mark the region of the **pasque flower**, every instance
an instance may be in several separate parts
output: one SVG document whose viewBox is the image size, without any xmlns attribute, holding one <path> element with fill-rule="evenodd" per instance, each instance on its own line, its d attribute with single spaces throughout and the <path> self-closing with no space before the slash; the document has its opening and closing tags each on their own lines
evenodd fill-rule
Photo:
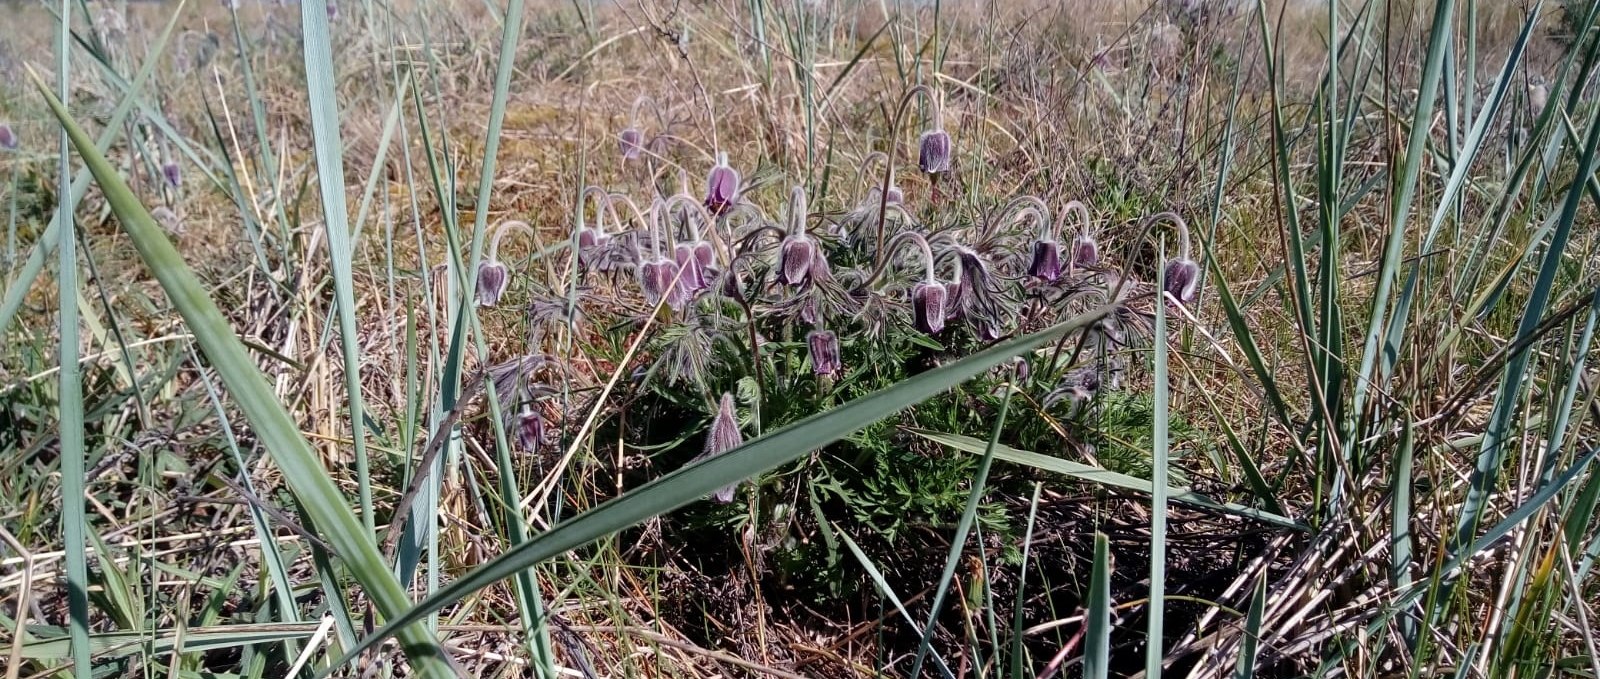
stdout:
<svg viewBox="0 0 1600 679">
<path fill-rule="evenodd" d="M 515 231 L 527 232 L 532 235 L 532 228 L 525 221 L 513 220 L 502 223 L 497 227 L 490 243 L 487 259 L 479 264 L 477 271 L 476 299 L 480 307 L 491 307 L 496 306 L 509 285 L 509 269 L 498 260 L 498 249 L 504 237 Z"/>
<path fill-rule="evenodd" d="M 834 332 L 822 329 L 818 329 L 808 333 L 807 340 L 813 373 L 819 376 L 837 376 L 841 369 L 840 349 L 838 338 Z"/>
<path fill-rule="evenodd" d="M 20 145 L 19 137 L 10 125 L 6 123 L 0 123 L 0 149 L 9 150 L 16 150 Z"/>
<path fill-rule="evenodd" d="M 709 172 L 707 182 L 707 193 L 704 203 L 706 207 L 714 213 L 720 213 L 732 206 L 737 199 L 740 187 L 741 179 L 739 172 L 728 165 L 726 153 L 718 152 L 716 165 Z"/>
<path fill-rule="evenodd" d="M 1077 214 L 1079 227 L 1073 239 L 1070 257 L 1070 267 L 1074 269 L 1091 268 L 1099 264 L 1099 256 L 1098 245 L 1094 238 L 1091 219 L 1086 205 L 1078 200 L 1068 201 L 1062 208 L 1056 224 L 1065 225 L 1068 213 Z"/>
<path fill-rule="evenodd" d="M 1191 257 L 1191 238 L 1186 224 L 1180 216 L 1172 212 L 1163 212 L 1147 217 L 1144 221 L 1145 231 L 1159 224 L 1167 224 L 1178 233 L 1180 249 L 1178 256 L 1167 260 L 1163 266 L 1163 291 L 1180 303 L 1187 305 L 1193 303 L 1197 294 L 1201 271 L 1199 266 Z"/>
</svg>

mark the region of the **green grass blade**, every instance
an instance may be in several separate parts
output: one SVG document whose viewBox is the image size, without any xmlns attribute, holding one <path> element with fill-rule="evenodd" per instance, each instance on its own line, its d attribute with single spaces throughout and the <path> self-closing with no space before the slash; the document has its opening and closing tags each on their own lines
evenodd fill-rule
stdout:
<svg viewBox="0 0 1600 679">
<path fill-rule="evenodd" d="M 1144 493 L 1152 493 L 1152 485 L 1150 481 L 1085 464 L 1014 448 L 1001 444 L 995 446 L 995 456 L 999 459 L 1073 477 L 1088 482 Z M 1170 500 L 1208 509 L 1242 516 L 1285 528 L 1305 530 L 1303 525 L 1285 517 L 1238 504 L 1217 501 L 1188 489 L 1169 487 L 1166 492 Z M 987 447 L 984 441 L 969 437 L 909 428 L 911 433 L 958 450 L 975 454 L 983 454 Z"/>
<path fill-rule="evenodd" d="M 1094 557 L 1085 615 L 1084 663 L 1082 676 L 1086 679 L 1104 679 L 1110 675 L 1110 637 L 1112 628 L 1110 590 L 1111 567 L 1108 540 L 1105 534 L 1097 532 L 1095 536 Z"/>
<path fill-rule="evenodd" d="M 1012 626 L 1010 679 L 1022 679 L 1025 656 L 1023 641 L 1026 585 L 1029 559 L 1043 484 L 1036 482 L 1031 497 L 1028 516 L 1022 546 L 1022 552 L 1016 587 L 1017 592 L 1014 604 L 1014 616 Z"/>
<path fill-rule="evenodd" d="M 1235 679 L 1250 679 L 1254 677 L 1260 633 L 1265 606 L 1267 578 L 1263 577 L 1258 580 L 1246 618 L 1241 645 L 1234 674 Z"/>
<path fill-rule="evenodd" d="M 350 427 L 362 524 L 370 534 L 376 534 L 365 427 L 362 420 L 365 411 L 361 390 L 361 353 L 357 336 L 353 276 L 354 253 L 344 186 L 344 170 L 334 67 L 329 33 L 326 0 L 301 2 L 302 29 L 304 36 L 303 51 L 312 131 L 324 226 L 327 234 L 345 375 Z"/>
<path fill-rule="evenodd" d="M 1168 345 L 1165 295 L 1159 295 L 1155 303 L 1153 376 L 1154 384 L 1154 407 L 1151 495 L 1152 517 L 1150 555 L 1150 580 L 1145 672 L 1148 677 L 1161 676 L 1164 653 L 1167 515 L 1168 509 L 1169 385 Z M 1158 275 L 1157 290 L 1165 287 L 1164 272 Z"/>
<path fill-rule="evenodd" d="M 60 226 L 57 233 L 59 324 L 59 424 L 63 542 L 67 580 L 72 659 L 76 670 L 84 677 L 91 674 L 89 637 L 90 633 L 89 588 L 86 531 L 85 419 L 80 361 L 76 229 L 71 201 L 59 201 L 54 219 Z M 63 101 L 70 97 L 70 71 L 69 67 L 71 11 L 70 0 L 61 0 L 56 45 L 56 83 L 58 95 Z M 58 195 L 67 195 L 71 192 L 70 140 L 64 128 L 58 137 Z"/>
<path fill-rule="evenodd" d="M 323 536 L 345 560 L 383 615 L 397 617 L 410 604 L 402 587 L 384 565 L 371 533 L 365 530 L 358 518 L 340 500 L 342 494 L 326 473 L 295 421 L 279 401 L 224 317 L 158 225 L 107 159 L 95 150 L 90 138 L 67 113 L 60 101 L 41 85 L 40 90 L 100 187 L 111 210 L 188 325 L 196 340 L 251 424 L 265 449 L 273 456 L 291 490 Z M 401 645 L 419 676 L 448 678 L 453 674 L 444 651 L 426 630 L 417 625 L 400 630 Z"/>
<path fill-rule="evenodd" d="M 974 476 L 965 507 L 959 519 L 935 593 L 909 676 L 920 676 L 921 667 L 931 643 L 933 632 L 937 629 L 939 616 L 950 584 L 953 580 L 987 485 L 988 475 L 993 463 L 995 450 L 1008 414 L 1013 388 L 1008 384 L 986 448 Z"/>
<path fill-rule="evenodd" d="M 882 573 L 847 533 L 834 527 L 833 532 L 837 534 L 871 579 L 881 595 L 887 598 L 907 623 L 919 635 L 924 634 L 916 621 L 892 588 Z M 946 679 L 954 679 L 954 676 L 937 650 L 932 650 L 932 658 L 935 666 Z"/>
<path fill-rule="evenodd" d="M 316 625 L 307 623 L 268 623 L 264 624 L 236 624 L 184 629 L 181 633 L 182 652 L 189 653 L 216 650 L 305 638 L 313 635 Z M 180 631 L 172 629 L 155 630 L 153 639 L 149 632 L 121 632 L 97 633 L 90 636 L 88 648 L 98 657 L 112 658 L 144 653 L 156 656 L 168 654 L 178 649 Z M 21 658 L 43 660 L 57 660 L 70 658 L 69 639 L 58 637 L 46 637 L 22 643 Z"/>
<path fill-rule="evenodd" d="M 1415 430 L 1410 419 L 1405 419 L 1403 423 L 1404 430 L 1401 443 L 1391 469 L 1391 519 L 1389 580 L 1395 591 L 1401 591 L 1411 585 L 1411 570 L 1413 555 L 1411 520 L 1413 498 Z M 1414 645 L 1416 640 L 1416 620 L 1408 615 L 1401 619 L 1402 635 L 1408 645 Z"/>
<path fill-rule="evenodd" d="M 389 637 L 401 626 L 420 619 L 472 593 L 555 556 L 712 494 L 717 489 L 755 476 L 840 439 L 856 431 L 959 384 L 1014 357 L 1088 326 L 1109 312 L 1109 307 L 1102 307 L 1036 333 L 1006 341 L 822 413 L 810 417 L 749 442 L 733 450 L 684 467 L 628 493 L 567 520 L 469 572 L 391 621 L 350 651 L 352 655 Z"/>
</svg>

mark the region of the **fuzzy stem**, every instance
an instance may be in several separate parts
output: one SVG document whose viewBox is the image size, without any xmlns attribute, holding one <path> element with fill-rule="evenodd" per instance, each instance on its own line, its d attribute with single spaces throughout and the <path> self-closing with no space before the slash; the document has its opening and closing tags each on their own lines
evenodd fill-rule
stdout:
<svg viewBox="0 0 1600 679">
<path fill-rule="evenodd" d="M 1155 214 L 1146 218 L 1142 225 L 1145 230 L 1144 236 L 1148 236 L 1149 230 L 1158 224 L 1163 222 L 1172 226 L 1178 233 L 1180 240 L 1180 257 L 1184 259 L 1190 259 L 1191 251 L 1191 244 L 1189 231 L 1185 221 L 1175 212 L 1168 211 Z"/>
<path fill-rule="evenodd" d="M 880 203 L 878 211 L 876 230 L 877 258 L 881 265 L 885 258 L 884 225 L 888 191 L 892 183 L 895 158 L 899 158 L 900 141 L 900 126 L 911 102 L 919 95 L 931 101 L 936 112 L 936 125 L 943 120 L 937 112 L 938 106 L 932 90 L 925 85 L 916 85 L 907 91 L 900 103 L 890 127 L 891 150 L 888 154 L 883 180 L 880 189 Z"/>
<path fill-rule="evenodd" d="M 935 259 L 928 241 L 920 234 L 914 231 L 903 231 L 892 238 L 888 244 L 888 250 L 892 251 L 908 240 L 914 242 L 922 253 L 925 265 L 925 282 L 930 283 L 937 282 L 935 271 Z M 861 285 L 861 287 L 870 287 L 888 269 L 889 257 L 884 257 L 871 274 Z"/>
<path fill-rule="evenodd" d="M 807 200 L 804 187 L 797 185 L 792 189 L 788 219 L 787 235 L 803 234 L 805 230 L 805 223 L 807 215 Z"/>
<path fill-rule="evenodd" d="M 502 221 L 497 225 L 489 247 L 488 258 L 489 262 L 498 262 L 497 254 L 501 239 L 513 230 L 525 232 L 531 236 L 535 235 L 533 228 L 526 221 L 516 220 Z"/>
<path fill-rule="evenodd" d="M 1060 226 L 1065 224 L 1069 212 L 1075 213 L 1079 216 L 1081 225 L 1080 234 L 1093 237 L 1092 229 L 1093 225 L 1090 214 L 1086 205 L 1079 200 L 1072 200 L 1062 206 L 1057 222 L 1058 234 Z"/>
<path fill-rule="evenodd" d="M 666 199 L 667 215 L 669 222 L 669 231 L 671 226 L 670 221 L 672 210 L 682 205 L 688 213 L 685 220 L 689 228 L 689 232 L 691 240 L 701 240 L 701 234 L 698 226 L 694 218 L 696 211 L 707 226 L 713 223 L 710 214 L 701 202 L 686 193 L 680 193 Z"/>
<path fill-rule="evenodd" d="M 586 225 L 585 218 L 585 210 L 591 199 L 596 205 L 596 212 L 595 219 L 598 224 L 603 221 L 603 211 L 605 207 L 609 206 L 610 194 L 602 187 L 595 185 L 586 185 L 581 193 L 578 208 L 578 224 L 580 228 Z"/>
<path fill-rule="evenodd" d="M 650 223 L 638 206 L 633 200 L 624 194 L 618 193 L 614 193 L 609 196 L 612 208 L 612 215 L 613 219 L 620 231 L 625 231 L 622 227 L 624 223 L 618 217 L 615 212 L 614 203 L 620 201 L 630 208 L 635 218 L 640 225 L 640 228 L 646 228 Z"/>
<path fill-rule="evenodd" d="M 641 95 L 634 101 L 630 111 L 629 122 L 629 127 L 638 127 L 639 112 L 642 106 L 648 104 L 655 114 L 660 125 L 665 126 L 664 116 L 662 116 L 659 106 L 647 95 Z"/>
<path fill-rule="evenodd" d="M 866 155 L 858 166 L 854 184 L 856 192 L 853 202 L 858 205 L 865 198 L 861 194 L 867 187 L 863 182 L 864 177 L 874 161 L 890 162 L 888 157 L 883 151 L 873 151 Z"/>
</svg>

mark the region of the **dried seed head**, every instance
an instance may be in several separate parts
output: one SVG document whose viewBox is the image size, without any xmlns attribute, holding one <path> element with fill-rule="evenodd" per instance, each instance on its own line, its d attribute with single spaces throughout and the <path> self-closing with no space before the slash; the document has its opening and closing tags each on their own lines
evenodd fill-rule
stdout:
<svg viewBox="0 0 1600 679">
<path fill-rule="evenodd" d="M 820 376 L 837 376 L 841 369 L 840 348 L 836 333 L 826 330 L 817 330 L 808 334 L 807 339 L 812 366 L 814 374 Z"/>
<path fill-rule="evenodd" d="M 632 160 L 638 158 L 643 152 L 643 134 L 641 130 L 635 127 L 625 128 L 619 135 L 620 149 L 623 160 Z"/>
<path fill-rule="evenodd" d="M 720 213 L 730 207 L 736 199 L 740 188 L 741 178 L 739 172 L 727 165 L 726 154 L 719 154 L 717 163 L 711 170 L 708 176 L 708 187 L 705 202 L 706 207 L 715 213 Z"/>
<path fill-rule="evenodd" d="M 541 414 L 530 405 L 525 404 L 518 417 L 516 433 L 518 445 L 524 451 L 535 452 L 545 439 L 546 424 Z"/>
<path fill-rule="evenodd" d="M 175 162 L 170 161 L 162 165 L 162 176 L 170 187 L 177 188 L 181 183 L 180 166 Z"/>
<path fill-rule="evenodd" d="M 1077 235 L 1073 241 L 1072 258 L 1072 263 L 1075 268 L 1091 268 L 1097 266 L 1099 262 L 1099 254 L 1097 242 L 1089 235 Z"/>
<path fill-rule="evenodd" d="M 735 400 L 731 393 L 724 393 L 721 398 L 717 414 L 714 419 L 706 441 L 704 452 L 695 461 L 720 455 L 741 445 L 743 441 L 737 417 Z M 731 502 L 738 485 L 735 483 L 717 490 L 714 497 L 717 502 L 724 504 Z"/>
<path fill-rule="evenodd" d="M 1164 291 L 1185 305 L 1193 302 L 1198 286 L 1200 270 L 1198 264 L 1190 259 L 1182 257 L 1167 261 L 1164 270 Z"/>
<path fill-rule="evenodd" d="M 939 333 L 944 327 L 947 314 L 945 285 L 936 281 L 920 283 L 913 288 L 911 295 L 914 325 L 918 330 L 930 335 Z"/>
<path fill-rule="evenodd" d="M 16 150 L 20 145 L 20 141 L 17 135 L 11 126 L 5 123 L 0 123 L 0 149 L 9 150 Z"/>
<path fill-rule="evenodd" d="M 509 272 L 507 267 L 499 262 L 490 260 L 479 263 L 477 274 L 477 285 L 476 294 L 478 305 L 482 307 L 492 307 L 496 305 L 508 287 L 509 279 Z"/>
<path fill-rule="evenodd" d="M 948 133 L 941 129 L 934 129 L 925 132 L 921 135 L 918 164 L 922 172 L 929 174 L 935 174 L 949 171 L 951 164 L 951 139 Z"/>
<path fill-rule="evenodd" d="M 1029 274 L 1053 283 L 1059 279 L 1061 271 L 1060 247 L 1053 239 L 1045 238 L 1036 241 L 1033 245 L 1032 261 L 1029 268 Z"/>
<path fill-rule="evenodd" d="M 809 279 L 817 252 L 815 242 L 807 235 L 800 233 L 784 237 L 781 245 L 778 272 L 779 281 L 785 284 L 797 286 L 804 284 Z"/>
</svg>

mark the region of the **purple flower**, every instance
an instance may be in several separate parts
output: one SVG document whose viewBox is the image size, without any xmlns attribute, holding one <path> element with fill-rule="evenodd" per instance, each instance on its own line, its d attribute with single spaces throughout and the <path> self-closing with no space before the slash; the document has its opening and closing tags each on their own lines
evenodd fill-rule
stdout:
<svg viewBox="0 0 1600 679">
<path fill-rule="evenodd" d="M 708 176 L 708 187 L 705 202 L 706 207 L 714 213 L 720 214 L 735 202 L 740 188 L 741 177 L 738 171 L 728 166 L 725 154 L 719 154 L 717 163 L 711 170 Z"/>
<path fill-rule="evenodd" d="M 1061 271 L 1060 250 L 1058 243 L 1054 239 L 1045 238 L 1036 241 L 1033 245 L 1032 261 L 1029 268 L 1029 274 L 1053 283 L 1059 279 Z"/>
<path fill-rule="evenodd" d="M 537 451 L 539 445 L 545 440 L 545 422 L 541 414 L 530 405 L 525 405 L 518 417 L 516 434 L 519 447 L 524 450 L 532 452 Z"/>
<path fill-rule="evenodd" d="M 641 279 L 641 287 L 648 303 L 653 306 L 659 303 L 665 298 L 669 304 L 675 304 L 675 282 L 678 277 L 678 267 L 675 261 L 663 258 L 659 258 L 646 262 L 640 267 Z"/>
<path fill-rule="evenodd" d="M 696 241 L 693 245 L 694 258 L 703 270 L 709 270 L 713 267 L 714 261 L 714 250 L 710 243 L 706 241 Z"/>
<path fill-rule="evenodd" d="M 9 150 L 16 150 L 20 145 L 20 141 L 17 135 L 11 126 L 5 123 L 0 123 L 0 149 Z"/>
<path fill-rule="evenodd" d="M 167 183 L 170 187 L 177 188 L 181 183 L 180 166 L 175 162 L 170 161 L 162 165 L 162 174 Z"/>
<path fill-rule="evenodd" d="M 695 462 L 717 456 L 742 445 L 743 440 L 738 421 L 734 396 L 730 393 L 724 393 L 721 398 L 718 410 L 706 440 L 704 452 L 695 458 Z M 714 496 L 715 501 L 722 504 L 730 503 L 738 486 L 737 482 L 717 490 Z"/>
<path fill-rule="evenodd" d="M 641 130 L 635 127 L 630 127 L 623 130 L 619 136 L 621 154 L 624 160 L 632 160 L 638 158 L 643 150 L 643 134 Z"/>
<path fill-rule="evenodd" d="M 1092 237 L 1085 235 L 1079 235 L 1073 240 L 1072 261 L 1074 267 L 1090 268 L 1099 264 L 1099 255 L 1097 243 Z"/>
<path fill-rule="evenodd" d="M 610 236 L 597 228 L 583 227 L 577 234 L 578 245 L 580 256 L 587 256 L 593 254 L 595 250 L 605 245 L 609 240 Z"/>
<path fill-rule="evenodd" d="M 790 285 L 799 286 L 809 280 L 814 261 L 817 255 L 815 242 L 808 236 L 803 233 L 786 236 L 781 245 L 778 272 L 779 282 Z"/>
<path fill-rule="evenodd" d="M 477 273 L 477 290 L 476 294 L 478 305 L 482 307 L 492 307 L 496 305 L 508 287 L 509 279 L 509 272 L 506 266 L 496 261 L 490 260 L 480 263 Z"/>
<path fill-rule="evenodd" d="M 949 171 L 951 164 L 951 139 L 948 133 L 941 129 L 935 129 L 922 133 L 920 144 L 918 165 L 922 172 L 929 174 L 935 174 Z"/>
<path fill-rule="evenodd" d="M 917 329 L 929 335 L 938 334 L 944 327 L 947 313 L 946 300 L 946 287 L 935 280 L 917 284 L 912 290 L 911 297 L 914 324 Z"/>
<path fill-rule="evenodd" d="M 674 259 L 677 266 L 682 272 L 679 285 L 688 293 L 698 292 L 708 286 L 703 267 L 696 253 L 697 243 L 678 243 L 674 248 Z"/>
<path fill-rule="evenodd" d="M 1181 257 L 1167 262 L 1164 269 L 1164 291 L 1185 305 L 1193 302 L 1197 291 L 1200 271 L 1198 264 L 1187 258 Z"/>
<path fill-rule="evenodd" d="M 814 374 L 820 376 L 837 376 L 841 369 L 840 349 L 837 337 L 834 332 L 825 330 L 817 330 L 808 334 L 807 341 Z"/>
</svg>

